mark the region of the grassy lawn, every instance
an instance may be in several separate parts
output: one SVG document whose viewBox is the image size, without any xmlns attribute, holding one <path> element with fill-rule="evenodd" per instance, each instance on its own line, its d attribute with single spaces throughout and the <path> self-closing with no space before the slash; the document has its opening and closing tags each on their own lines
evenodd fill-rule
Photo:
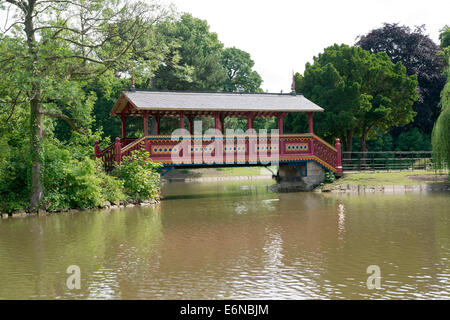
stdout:
<svg viewBox="0 0 450 320">
<path fill-rule="evenodd" d="M 352 173 L 346 174 L 341 178 L 335 181 L 333 185 L 347 184 L 366 185 L 414 185 L 428 183 L 441 183 L 445 181 L 448 173 L 438 172 L 436 176 L 434 171 L 403 171 L 399 172 L 387 172 L 365 173 Z"/>
</svg>

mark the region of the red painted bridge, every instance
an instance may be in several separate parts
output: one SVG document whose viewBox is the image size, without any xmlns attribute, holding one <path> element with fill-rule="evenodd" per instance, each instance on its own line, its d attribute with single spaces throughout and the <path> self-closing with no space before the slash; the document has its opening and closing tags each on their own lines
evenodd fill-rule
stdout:
<svg viewBox="0 0 450 320">
<path fill-rule="evenodd" d="M 193 167 L 286 164 L 292 165 L 313 162 L 325 169 L 337 173 L 342 172 L 339 138 L 334 147 L 313 134 L 313 112 L 323 112 L 322 108 L 316 105 L 301 95 L 289 94 L 206 93 L 147 91 L 134 91 L 123 92 L 110 114 L 120 116 L 122 123 L 122 137 L 102 151 L 96 141 L 95 156 L 103 160 L 105 167 L 109 169 L 136 150 L 147 151 L 152 161 L 161 163 L 166 167 Z M 289 112 L 307 112 L 309 121 L 309 133 L 283 134 L 283 119 Z M 279 120 L 276 134 L 258 135 L 252 127 L 255 117 L 275 117 Z M 225 117 L 247 117 L 248 129 L 247 133 L 222 135 L 225 130 Z M 184 129 L 184 135 L 178 136 L 160 134 L 160 121 L 162 117 L 178 117 L 180 121 L 179 129 Z M 143 118 L 144 136 L 137 138 L 126 137 L 126 119 L 131 116 Z M 214 117 L 215 135 L 196 134 L 193 121 L 203 117 Z M 152 118 L 151 134 L 149 134 L 149 118 Z"/>
</svg>

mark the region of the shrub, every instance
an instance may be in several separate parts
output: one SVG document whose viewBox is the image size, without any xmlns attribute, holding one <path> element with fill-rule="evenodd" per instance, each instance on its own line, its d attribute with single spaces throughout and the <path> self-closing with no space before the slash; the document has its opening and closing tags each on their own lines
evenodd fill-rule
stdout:
<svg viewBox="0 0 450 320">
<path fill-rule="evenodd" d="M 1 141 L 2 158 L 0 162 L 0 212 L 12 212 L 24 208 L 28 205 L 30 188 L 30 171 L 31 167 L 28 157 L 28 145 L 11 146 L 7 142 Z"/>
<path fill-rule="evenodd" d="M 336 179 L 334 173 L 329 171 L 326 171 L 325 174 L 325 178 L 324 182 L 327 183 L 333 183 Z"/>
<path fill-rule="evenodd" d="M 72 208 L 91 208 L 100 206 L 104 201 L 108 201 L 112 202 L 125 200 L 126 196 L 123 192 L 123 182 L 116 178 L 107 175 L 99 161 L 95 161 L 87 157 L 83 157 L 79 160 L 73 158 L 69 150 L 64 149 L 53 146 L 47 146 L 44 158 L 44 177 L 45 197 L 43 201 L 43 206 L 46 210 L 53 211 L 62 210 Z"/>
<path fill-rule="evenodd" d="M 156 197 L 159 192 L 160 175 L 158 170 L 161 166 L 161 164 L 150 161 L 148 152 L 135 151 L 130 157 L 124 157 L 120 165 L 115 168 L 113 174 L 123 181 L 126 194 L 134 200 L 142 200 Z"/>
</svg>

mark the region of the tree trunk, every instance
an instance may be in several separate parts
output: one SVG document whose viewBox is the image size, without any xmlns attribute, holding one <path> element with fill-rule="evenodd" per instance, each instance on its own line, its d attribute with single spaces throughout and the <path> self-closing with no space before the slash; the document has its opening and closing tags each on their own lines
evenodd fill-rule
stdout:
<svg viewBox="0 0 450 320">
<path fill-rule="evenodd" d="M 39 59 L 35 36 L 35 31 L 33 23 L 34 12 L 36 0 L 28 0 L 28 2 L 23 2 L 22 10 L 25 15 L 24 29 L 27 37 L 27 44 L 29 52 L 33 58 L 32 69 L 33 78 L 32 81 L 32 87 L 30 105 L 30 136 L 31 172 L 31 187 L 30 208 L 33 212 L 37 210 L 44 195 L 41 171 L 43 154 L 43 115 L 41 112 L 41 88 L 38 67 L 38 61 Z"/>
<path fill-rule="evenodd" d="M 366 145 L 366 139 L 367 133 L 363 132 L 361 136 L 361 148 L 362 154 L 361 163 L 361 167 L 366 168 L 366 164 L 367 150 L 368 152 Z"/>
<path fill-rule="evenodd" d="M 41 173 L 43 150 L 43 116 L 40 112 L 40 92 L 31 101 L 30 127 L 31 157 L 32 168 L 31 169 L 31 194 L 30 205 L 32 212 L 37 210 L 44 195 Z"/>
</svg>

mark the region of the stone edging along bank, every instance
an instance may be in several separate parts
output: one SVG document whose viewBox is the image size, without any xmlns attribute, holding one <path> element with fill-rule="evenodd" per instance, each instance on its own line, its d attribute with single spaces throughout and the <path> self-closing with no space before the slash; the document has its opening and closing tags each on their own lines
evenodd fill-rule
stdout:
<svg viewBox="0 0 450 320">
<path fill-rule="evenodd" d="M 357 194 L 366 193 L 396 193 L 423 192 L 427 192 L 442 191 L 440 192 L 450 191 L 450 184 L 431 184 L 409 185 L 370 185 L 344 184 L 333 186 L 323 186 L 322 188 L 318 188 L 317 192 L 349 193 L 359 193 Z"/>
<path fill-rule="evenodd" d="M 28 213 L 23 210 L 21 210 L 14 212 L 10 215 L 7 213 L 0 213 L 0 219 L 13 218 L 20 218 L 37 215 L 41 216 L 64 212 L 73 213 L 89 210 L 103 209 L 105 210 L 114 209 L 129 208 L 137 206 L 146 207 L 158 204 L 160 200 L 156 198 L 152 198 L 154 199 L 145 200 L 138 202 L 120 203 L 112 204 L 108 201 L 103 202 L 101 206 L 95 208 L 81 209 L 71 209 L 59 211 L 49 212 L 45 210 L 39 209 L 38 212 L 32 213 Z"/>
</svg>

